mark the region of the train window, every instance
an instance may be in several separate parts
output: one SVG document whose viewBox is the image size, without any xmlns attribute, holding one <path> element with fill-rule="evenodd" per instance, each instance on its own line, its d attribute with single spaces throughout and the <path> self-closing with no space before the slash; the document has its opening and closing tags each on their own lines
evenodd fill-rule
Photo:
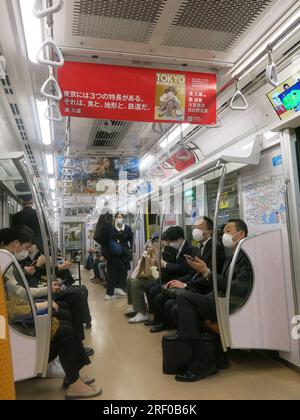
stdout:
<svg viewBox="0 0 300 420">
<path fill-rule="evenodd" d="M 22 277 L 15 266 L 11 265 L 7 270 L 4 275 L 5 288 L 6 294 L 6 300 L 7 308 L 8 312 L 9 324 L 14 330 L 26 336 L 31 337 L 35 337 L 36 335 L 34 320 L 34 317 L 31 305 Z M 24 293 L 21 298 L 15 297 L 12 290 L 15 286 L 24 288 Z"/>
<path fill-rule="evenodd" d="M 227 223 L 229 219 L 239 218 L 240 216 L 239 200 L 238 187 L 238 176 L 237 171 L 226 176 L 222 193 L 220 205 L 219 216 L 219 225 L 220 227 Z M 215 210 L 216 197 L 218 192 L 219 181 L 218 179 L 212 181 L 208 183 L 207 188 L 208 210 L 208 216 L 213 219 Z"/>
<path fill-rule="evenodd" d="M 230 296 L 230 313 L 231 315 L 237 312 L 242 309 L 247 302 L 252 292 L 253 286 L 253 271 L 251 263 L 249 259 L 245 253 L 241 252 L 239 256 L 237 261 L 236 266 L 243 264 L 243 270 L 238 278 L 233 278 Z"/>
</svg>

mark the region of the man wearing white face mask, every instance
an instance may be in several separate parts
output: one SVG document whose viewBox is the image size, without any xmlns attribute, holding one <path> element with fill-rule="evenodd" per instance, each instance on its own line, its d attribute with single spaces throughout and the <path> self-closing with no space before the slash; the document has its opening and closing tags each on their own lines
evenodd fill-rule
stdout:
<svg viewBox="0 0 300 420">
<path fill-rule="evenodd" d="M 167 290 L 163 290 L 162 293 L 158 294 L 155 299 L 154 314 L 155 325 L 150 331 L 154 333 L 162 331 L 166 329 L 172 329 L 176 325 L 177 301 L 176 296 L 186 290 L 197 293 L 206 294 L 211 292 L 213 287 L 212 283 L 207 281 L 199 272 L 192 269 L 190 269 L 189 273 L 182 277 L 167 283 Z M 212 269 L 212 245 L 213 221 L 205 216 L 196 221 L 193 231 L 193 240 L 199 243 L 199 247 L 193 249 L 192 257 L 199 257 L 205 262 L 210 269 Z M 217 259 L 218 272 L 220 273 L 225 260 L 224 249 L 221 243 L 218 246 Z"/>
<path fill-rule="evenodd" d="M 192 356 L 188 367 L 185 373 L 176 376 L 176 380 L 184 382 L 193 382 L 204 378 L 217 372 L 217 362 L 213 354 L 208 354 L 203 343 L 203 331 L 200 321 L 204 321 L 209 320 L 215 322 L 217 321 L 214 293 L 212 292 L 207 295 L 187 292 L 184 292 L 178 296 L 178 336 L 165 337 L 167 341 L 181 339 L 189 341 L 191 346 Z M 248 298 L 253 280 L 253 275 L 250 262 L 242 251 L 237 260 L 234 271 L 233 276 L 231 292 L 230 313 L 232 313 L 242 306 Z M 224 229 L 223 243 L 226 247 L 234 250 L 238 245 L 240 241 L 247 237 L 248 233 L 248 228 L 244 221 L 240 219 L 229 220 Z M 225 262 L 222 272 L 217 278 L 219 292 L 225 294 L 226 292 L 228 278 L 232 257 Z M 205 262 L 196 257 L 196 261 L 189 260 L 189 265 L 204 276 L 210 282 L 212 282 L 212 274 Z"/>
</svg>

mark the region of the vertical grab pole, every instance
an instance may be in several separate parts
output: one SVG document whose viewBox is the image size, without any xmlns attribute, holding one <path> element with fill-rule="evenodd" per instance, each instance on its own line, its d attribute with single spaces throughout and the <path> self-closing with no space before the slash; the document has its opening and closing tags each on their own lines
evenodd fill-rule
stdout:
<svg viewBox="0 0 300 420">
<path fill-rule="evenodd" d="M 213 249 L 212 262 L 213 270 L 212 274 L 213 278 L 213 286 L 215 301 L 217 317 L 218 325 L 219 325 L 220 335 L 224 351 L 227 351 L 226 341 L 225 336 L 224 329 L 218 295 L 218 284 L 217 277 L 218 279 L 217 262 L 217 255 L 218 233 L 218 225 L 219 209 L 224 182 L 227 171 L 226 165 L 219 162 L 217 166 L 220 166 L 220 169 L 222 169 L 222 174 L 220 178 L 217 197 L 216 201 L 216 205 L 214 219 L 213 242 Z"/>
<path fill-rule="evenodd" d="M 159 253 L 158 257 L 159 271 L 160 279 L 159 277 L 160 286 L 162 283 L 162 269 L 161 265 L 162 257 L 162 239 L 164 228 L 166 212 L 166 209 L 168 204 L 167 202 L 164 208 L 161 220 L 160 232 L 159 243 Z"/>
<path fill-rule="evenodd" d="M 49 245 L 47 235 L 45 223 L 45 219 L 42 212 L 38 194 L 34 185 L 31 178 L 26 160 L 23 157 L 22 161 L 18 159 L 16 164 L 21 174 L 23 173 L 28 184 L 36 205 L 36 209 L 40 228 L 42 237 L 42 241 L 44 249 L 44 253 L 46 260 L 46 273 L 47 279 L 48 297 L 48 311 L 47 330 L 47 334 L 45 342 L 46 343 L 44 356 L 43 361 L 43 371 L 42 373 L 45 378 L 47 369 L 50 349 L 51 332 L 52 310 L 52 272 L 56 273 L 55 272 L 55 263 L 53 259 L 51 260 L 49 249 Z M 51 246 L 51 238 L 50 240 L 50 248 Z"/>
</svg>

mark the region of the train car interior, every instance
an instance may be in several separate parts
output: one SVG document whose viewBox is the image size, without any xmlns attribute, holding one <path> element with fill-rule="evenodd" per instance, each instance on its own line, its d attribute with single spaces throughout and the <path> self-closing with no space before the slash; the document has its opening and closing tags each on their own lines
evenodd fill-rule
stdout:
<svg viewBox="0 0 300 420">
<path fill-rule="evenodd" d="M 0 400 L 74 400 L 81 399 L 142 401 L 235 400 L 300 400 L 300 17 L 300 0 L 0 0 Z"/>
</svg>

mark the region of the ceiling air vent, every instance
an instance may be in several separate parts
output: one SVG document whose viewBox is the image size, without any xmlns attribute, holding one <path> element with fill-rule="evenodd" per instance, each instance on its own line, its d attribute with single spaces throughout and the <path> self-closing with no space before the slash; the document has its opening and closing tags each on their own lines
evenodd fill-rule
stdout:
<svg viewBox="0 0 300 420">
<path fill-rule="evenodd" d="M 185 0 L 179 10 L 162 44 L 167 46 L 191 48 L 227 52 L 233 45 L 260 16 L 271 2 L 273 0 L 232 0 L 228 1 L 198 0 Z"/>
<path fill-rule="evenodd" d="M 104 120 L 100 120 L 95 123 L 90 137 L 88 149 L 117 150 L 121 143 L 124 139 L 132 123 L 126 121 Z"/>
<path fill-rule="evenodd" d="M 74 4 L 73 31 L 74 36 L 136 42 L 147 43 L 150 39 L 162 12 L 167 0 L 93 0 L 76 0 Z"/>
</svg>

